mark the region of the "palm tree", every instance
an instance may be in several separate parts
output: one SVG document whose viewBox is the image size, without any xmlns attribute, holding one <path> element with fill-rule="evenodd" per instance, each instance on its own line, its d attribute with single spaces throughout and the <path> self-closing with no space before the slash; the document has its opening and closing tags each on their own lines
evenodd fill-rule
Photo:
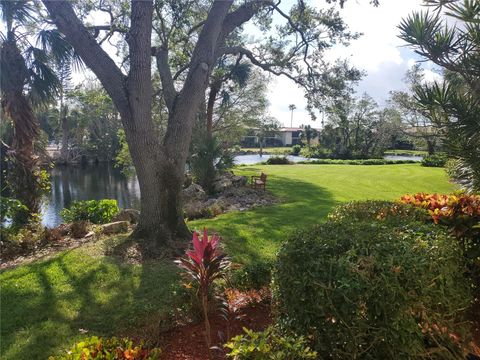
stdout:
<svg viewBox="0 0 480 360">
<path fill-rule="evenodd" d="M 422 57 L 433 62 L 444 69 L 444 79 L 442 83 L 436 83 L 432 85 L 418 85 L 415 90 L 417 101 L 424 113 L 432 122 L 446 132 L 446 144 L 449 148 L 450 155 L 457 160 L 456 168 L 453 172 L 453 177 L 467 189 L 473 191 L 480 191 L 480 35 L 480 25 L 478 21 L 480 14 L 480 7 L 478 1 L 456 1 L 430 0 L 429 5 L 434 6 L 433 12 L 416 12 L 404 19 L 400 25 L 400 37 L 404 40 Z M 453 18 L 457 24 L 450 26 L 443 15 Z"/>
<path fill-rule="evenodd" d="M 317 136 L 318 138 L 318 131 L 310 126 L 311 125 L 305 125 L 307 126 L 302 126 L 303 128 L 303 130 L 301 134 L 302 139 L 306 140 L 307 144 L 307 145 L 310 149 L 311 141 L 311 140 L 316 138 Z"/>
<path fill-rule="evenodd" d="M 292 104 L 289 105 L 289 109 L 291 112 L 291 127 L 293 127 L 293 112 L 296 108 L 296 105 Z"/>
<path fill-rule="evenodd" d="M 1 17 L 6 25 L 6 34 L 0 33 L 0 66 L 1 70 L 0 81 L 1 105 L 3 114 L 13 122 L 13 140 L 8 149 L 9 165 L 7 180 L 7 185 L 13 196 L 24 204 L 29 209 L 29 215 L 24 214 L 20 215 L 21 219 L 13 219 L 22 222 L 28 221 L 32 214 L 38 213 L 40 196 L 44 185 L 44 178 L 41 174 L 38 157 L 35 153 L 34 145 L 40 134 L 39 124 L 34 112 L 34 107 L 44 104 L 53 99 L 57 92 L 58 80 L 49 65 L 53 61 L 65 60 L 73 56 L 72 48 L 64 40 L 57 30 L 41 30 L 36 34 L 38 47 L 33 45 L 29 42 L 33 35 L 31 30 L 37 19 L 36 10 L 32 5 L 24 1 L 0 0 Z"/>
</svg>

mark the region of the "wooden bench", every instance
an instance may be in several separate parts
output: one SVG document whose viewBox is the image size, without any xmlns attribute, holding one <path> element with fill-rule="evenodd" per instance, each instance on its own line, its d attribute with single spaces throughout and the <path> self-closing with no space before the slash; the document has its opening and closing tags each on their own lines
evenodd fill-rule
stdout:
<svg viewBox="0 0 480 360">
<path fill-rule="evenodd" d="M 262 172 L 260 176 L 251 176 L 251 187 L 255 189 L 259 188 L 263 188 L 263 190 L 265 190 L 267 178 L 267 175 Z"/>
</svg>

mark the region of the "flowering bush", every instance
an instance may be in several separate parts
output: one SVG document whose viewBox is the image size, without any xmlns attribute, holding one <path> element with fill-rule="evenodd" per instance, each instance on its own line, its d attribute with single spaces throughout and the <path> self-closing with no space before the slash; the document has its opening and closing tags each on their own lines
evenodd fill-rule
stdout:
<svg viewBox="0 0 480 360">
<path fill-rule="evenodd" d="M 210 326 L 208 316 L 208 296 L 210 287 L 216 279 L 223 277 L 230 264 L 229 260 L 223 255 L 219 253 L 218 249 L 219 239 L 218 235 L 214 235 L 209 239 L 206 228 L 204 230 L 203 236 L 200 240 L 198 233 L 193 232 L 193 250 L 186 251 L 186 255 L 175 262 L 182 268 L 189 279 L 196 283 L 198 290 L 198 294 L 201 298 L 206 332 L 206 342 L 209 349 L 211 344 Z"/>
<path fill-rule="evenodd" d="M 142 343 L 135 345 L 132 340 L 126 338 L 122 339 L 118 339 L 114 337 L 105 339 L 94 336 L 76 343 L 68 352 L 67 354 L 59 357 L 49 357 L 49 360 L 119 360 L 149 360 L 158 359 L 160 353 L 160 349 L 146 349 Z"/>
</svg>

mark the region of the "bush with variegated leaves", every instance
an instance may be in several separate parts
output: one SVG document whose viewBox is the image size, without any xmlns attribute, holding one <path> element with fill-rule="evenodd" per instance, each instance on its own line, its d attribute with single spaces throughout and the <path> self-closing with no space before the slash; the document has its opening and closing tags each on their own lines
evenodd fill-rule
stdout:
<svg viewBox="0 0 480 360">
<path fill-rule="evenodd" d="M 480 195 L 471 195 L 463 193 L 453 194 L 438 194 L 418 193 L 413 195 L 405 195 L 399 200 L 405 204 L 409 204 L 426 210 L 435 224 L 441 224 L 447 226 L 456 237 L 460 239 L 470 257 L 475 257 L 480 256 Z"/>
<path fill-rule="evenodd" d="M 101 338 L 94 336 L 92 336 L 76 343 L 66 354 L 56 357 L 51 356 L 48 360 L 154 360 L 158 359 L 161 352 L 158 348 L 149 349 L 145 347 L 143 343 L 136 344 L 131 340 L 127 338 L 120 339 L 115 337 L 109 338 Z"/>
</svg>

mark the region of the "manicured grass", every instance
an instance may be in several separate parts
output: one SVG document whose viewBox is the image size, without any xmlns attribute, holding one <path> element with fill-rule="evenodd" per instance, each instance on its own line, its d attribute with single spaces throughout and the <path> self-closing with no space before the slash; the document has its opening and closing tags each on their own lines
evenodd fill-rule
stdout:
<svg viewBox="0 0 480 360">
<path fill-rule="evenodd" d="M 151 329 L 155 329 L 163 315 L 175 307 L 175 298 L 172 294 L 179 285 L 175 266 L 170 263 L 149 263 L 142 265 L 123 264 L 112 257 L 104 256 L 101 242 L 74 250 L 62 252 L 50 260 L 43 261 L 2 272 L 0 276 L 1 288 L 1 359 L 46 359 L 51 355 L 70 348 L 74 341 L 82 337 L 96 335 L 123 335 L 130 332 L 138 326 L 137 330 L 150 325 Z"/>
<path fill-rule="evenodd" d="M 78 249 L 60 253 L 51 259 L 5 271 L 0 274 L 1 292 L 1 359 L 45 359 L 52 354 L 68 347 L 77 338 L 83 336 L 80 329 L 88 330 L 88 335 L 119 335 L 136 332 L 142 337 L 141 329 L 155 329 L 160 319 L 171 309 L 177 307 L 174 292 L 179 286 L 176 270 L 170 261 L 140 265 L 125 264 L 105 252 L 106 244 L 110 248 L 120 246 L 124 240 L 120 237 L 87 245 Z M 199 229 L 205 226 L 216 231 L 223 237 L 227 251 L 234 260 L 245 263 L 273 259 L 278 248 L 291 231 L 322 221 L 333 206 L 343 201 L 369 199 L 395 199 L 403 194 L 422 191 L 448 193 L 454 189 L 447 179 L 443 169 L 422 167 L 417 164 L 369 166 L 331 165 L 297 165 L 251 166 L 238 168 L 235 172 L 245 175 L 257 174 L 262 171 L 268 174 L 267 188 L 282 199 L 282 203 L 274 206 L 259 208 L 252 211 L 226 214 L 214 219 L 191 222 L 190 227 Z"/>
<path fill-rule="evenodd" d="M 444 169 L 422 167 L 418 164 L 366 166 L 338 165 L 298 165 L 264 165 L 238 168 L 237 174 L 250 175 L 262 172 L 268 173 L 267 188 L 283 200 L 282 204 L 239 213 L 229 213 L 214 219 L 193 222 L 193 226 L 199 228 L 205 226 L 213 229 L 222 235 L 227 241 L 227 251 L 236 260 L 244 263 L 273 259 L 278 248 L 290 231 L 322 221 L 335 204 L 347 201 L 372 199 L 395 200 L 405 193 L 422 192 L 432 192 L 447 193 L 452 191 L 453 187 L 448 181 Z"/>
</svg>

